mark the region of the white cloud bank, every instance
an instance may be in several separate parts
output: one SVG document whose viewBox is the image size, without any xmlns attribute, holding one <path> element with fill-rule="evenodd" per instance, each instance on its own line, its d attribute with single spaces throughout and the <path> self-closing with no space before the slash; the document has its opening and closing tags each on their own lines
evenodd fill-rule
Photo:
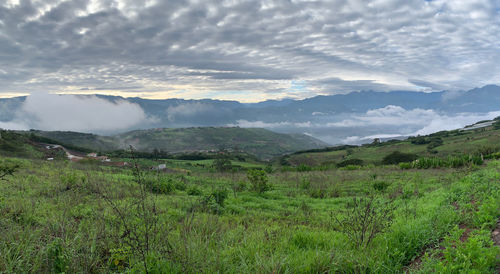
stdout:
<svg viewBox="0 0 500 274">
<path fill-rule="evenodd" d="M 417 109 L 407 110 L 401 107 L 389 105 L 383 108 L 367 111 L 365 115 L 356 117 L 354 120 L 345 120 L 336 124 L 341 125 L 356 125 L 357 127 L 370 126 L 379 126 L 381 130 L 380 134 L 365 136 L 351 136 L 344 139 L 343 143 L 353 143 L 365 140 L 370 140 L 376 138 L 391 138 L 403 135 L 408 136 L 425 135 L 440 131 L 458 129 L 482 120 L 489 120 L 500 116 L 500 111 L 496 111 L 485 113 L 462 113 L 454 115 L 442 114 L 434 110 L 428 109 Z M 390 126 L 401 128 L 412 128 L 417 127 L 418 129 L 412 132 L 396 132 L 399 134 L 390 134 L 384 133 L 384 129 Z"/>
<path fill-rule="evenodd" d="M 83 132 L 108 133 L 130 129 L 143 123 L 147 123 L 150 121 L 143 110 L 139 105 L 125 101 L 120 101 L 112 102 L 95 96 L 59 95 L 44 93 L 35 93 L 27 97 L 21 108 L 16 112 L 13 120 L 6 122 L 0 122 L 0 128 L 22 130 L 32 129 L 49 130 L 62 130 Z"/>
<path fill-rule="evenodd" d="M 285 121 L 277 122 L 272 122 L 239 120 L 235 123 L 227 126 L 254 127 L 258 127 L 276 130 L 297 131 L 307 132 L 318 138 L 330 143 L 338 138 L 334 136 L 342 136 L 342 132 L 349 132 L 359 134 L 354 136 L 344 135 L 345 137 L 333 143 L 339 142 L 349 144 L 353 144 L 363 142 L 377 138 L 395 138 L 401 136 L 406 136 L 425 135 L 444 130 L 450 130 L 462 128 L 467 125 L 475 123 L 481 120 L 488 120 L 500 116 L 500 111 L 496 111 L 485 113 L 470 113 L 448 114 L 431 109 L 421 109 L 419 108 L 407 110 L 399 106 L 389 105 L 383 108 L 369 110 L 362 114 L 353 114 L 351 118 L 334 122 L 314 121 L 312 116 L 312 121 L 302 122 Z M 332 121 L 336 118 L 332 116 Z"/>
</svg>

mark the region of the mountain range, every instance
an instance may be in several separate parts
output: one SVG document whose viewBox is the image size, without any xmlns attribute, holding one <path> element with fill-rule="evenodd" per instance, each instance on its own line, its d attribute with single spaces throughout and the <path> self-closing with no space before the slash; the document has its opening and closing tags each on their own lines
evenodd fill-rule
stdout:
<svg viewBox="0 0 500 274">
<path fill-rule="evenodd" d="M 482 119 L 491 119 L 500 115 L 500 86 L 488 85 L 483 87 L 461 92 L 444 91 L 430 92 L 398 91 L 386 92 L 370 91 L 352 92 L 347 94 L 318 96 L 300 100 L 287 99 L 281 100 L 272 100 L 256 103 L 242 103 L 235 101 L 228 101 L 207 99 L 197 100 L 173 99 L 154 100 L 139 98 L 125 98 L 114 96 L 97 95 L 98 98 L 116 105 L 126 102 L 140 107 L 148 119 L 131 125 L 125 129 L 112 131 L 95 130 L 91 128 L 82 131 L 111 135 L 131 130 L 154 128 L 175 128 L 215 126 L 220 127 L 232 126 L 265 128 L 282 133 L 305 133 L 330 144 L 367 142 L 376 137 L 388 138 L 420 134 L 427 134 L 437 131 L 458 128 Z M 25 109 L 26 96 L 13 98 L 0 99 L 0 128 L 19 119 L 19 111 Z M 41 123 L 36 124 L 36 119 L 26 119 L 30 128 L 45 130 L 54 130 Z M 89 95 L 82 95 L 77 97 L 85 100 Z M 64 127 L 56 130 L 69 130 Z"/>
</svg>

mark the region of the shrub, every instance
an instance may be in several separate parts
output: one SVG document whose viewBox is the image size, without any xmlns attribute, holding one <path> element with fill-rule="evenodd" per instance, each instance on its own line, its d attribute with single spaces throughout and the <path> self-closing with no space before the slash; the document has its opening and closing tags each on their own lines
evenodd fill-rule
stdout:
<svg viewBox="0 0 500 274">
<path fill-rule="evenodd" d="M 181 191 L 185 191 L 186 190 L 186 186 L 184 182 L 179 181 L 174 184 L 175 188 L 176 189 Z"/>
<path fill-rule="evenodd" d="M 144 180 L 144 182 L 149 190 L 154 193 L 159 194 L 168 194 L 173 192 L 175 187 L 171 178 L 149 178 Z"/>
<path fill-rule="evenodd" d="M 228 193 L 226 189 L 224 188 L 219 188 L 221 189 L 214 190 L 211 195 L 213 196 L 216 203 L 222 207 L 224 206 L 224 202 L 227 197 L 228 197 Z"/>
<path fill-rule="evenodd" d="M 417 159 L 419 157 L 415 154 L 411 153 L 403 153 L 399 151 L 395 151 L 383 157 L 382 163 L 387 165 L 403 163 L 411 162 Z"/>
<path fill-rule="evenodd" d="M 399 166 L 401 169 L 410 169 L 414 166 L 413 165 L 412 163 L 402 162 L 404 163 L 400 163 Z"/>
<path fill-rule="evenodd" d="M 300 165 L 296 167 L 296 171 L 299 172 L 305 172 L 312 171 L 312 167 L 304 164 L 300 164 Z"/>
<path fill-rule="evenodd" d="M 408 138 L 412 144 L 419 145 L 427 144 L 430 143 L 430 140 L 427 138 L 423 136 L 416 136 L 418 137 L 414 137 Z"/>
<path fill-rule="evenodd" d="M 109 252 L 110 252 L 109 263 L 110 270 L 121 271 L 125 270 L 126 268 L 130 266 L 130 256 L 132 255 L 131 248 L 127 246 L 122 248 L 110 249 Z"/>
<path fill-rule="evenodd" d="M 500 120 L 497 120 L 495 119 L 496 122 L 493 124 L 494 129 L 498 129 L 496 130 L 500 129 Z"/>
<path fill-rule="evenodd" d="M 198 204 L 194 206 L 190 209 L 191 211 L 197 209 L 201 210 L 203 212 L 208 212 L 214 214 L 222 214 L 224 210 L 224 202 L 227 197 L 228 197 L 228 193 L 226 189 L 224 187 L 220 189 L 215 190 L 210 194 L 202 197 Z"/>
<path fill-rule="evenodd" d="M 373 188 L 378 191 L 385 191 L 389 185 L 390 184 L 384 181 L 377 181 L 373 183 Z"/>
<path fill-rule="evenodd" d="M 365 249 L 377 235 L 383 232 L 392 223 L 394 206 L 391 203 L 383 202 L 373 196 L 368 198 L 358 198 L 354 197 L 345 213 L 345 217 L 342 219 L 334 218 L 338 226 L 338 230 L 347 236 L 356 248 L 364 247 Z"/>
<path fill-rule="evenodd" d="M 431 150 L 442 145 L 443 144 L 443 140 L 439 137 L 432 137 L 430 140 L 430 141 L 427 147 L 428 150 Z"/>
<path fill-rule="evenodd" d="M 274 170 L 271 164 L 268 164 L 264 169 L 265 172 L 269 174 L 270 174 L 274 172 Z"/>
<path fill-rule="evenodd" d="M 233 191 L 234 194 L 235 192 L 235 197 L 237 192 L 241 192 L 247 189 L 247 184 L 243 181 L 237 182 L 239 181 L 233 181 L 231 185 L 231 187 Z"/>
<path fill-rule="evenodd" d="M 362 161 L 364 160 L 353 158 L 355 159 L 350 159 L 342 161 L 338 163 L 337 162 L 337 167 L 345 167 L 351 165 L 353 165 L 362 166 L 364 162 Z"/>
<path fill-rule="evenodd" d="M 259 193 L 263 193 L 271 189 L 271 187 L 269 183 L 268 182 L 268 178 L 266 173 L 262 170 L 250 169 L 247 173 L 247 177 L 252 185 L 252 190 L 253 190 Z"/>
<path fill-rule="evenodd" d="M 187 194 L 190 195 L 194 196 L 198 196 L 203 194 L 202 190 L 200 189 L 196 186 L 192 186 L 187 190 Z"/>
<path fill-rule="evenodd" d="M 218 158 L 213 161 L 213 165 L 212 165 L 215 170 L 219 172 L 226 172 L 231 170 L 232 169 L 232 165 L 231 161 L 227 158 L 225 157 L 221 157 L 223 158 Z"/>
<path fill-rule="evenodd" d="M 20 164 L 10 161 L 1 161 L 0 164 L 0 180 L 7 180 L 5 179 L 9 176 L 12 176 L 14 173 L 20 166 Z"/>
<path fill-rule="evenodd" d="M 80 176 L 76 173 L 75 172 L 71 172 L 63 175 L 61 175 L 61 183 L 64 185 L 65 189 L 66 190 L 75 189 L 79 187 L 80 183 L 84 183 L 86 178 L 84 176 Z"/>
</svg>

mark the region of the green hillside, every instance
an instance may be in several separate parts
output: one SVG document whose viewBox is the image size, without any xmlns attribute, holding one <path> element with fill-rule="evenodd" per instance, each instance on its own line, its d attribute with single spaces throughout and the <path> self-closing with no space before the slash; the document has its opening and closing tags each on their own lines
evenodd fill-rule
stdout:
<svg viewBox="0 0 500 274">
<path fill-rule="evenodd" d="M 31 131 L 33 134 L 53 140 L 65 145 L 75 146 L 81 148 L 96 151 L 110 151 L 120 149 L 119 143 L 116 138 L 107 136 L 101 136 L 93 134 L 76 132 L 66 131 L 40 131 Z"/>
<path fill-rule="evenodd" d="M 4 130 L 0 130 L 0 155 L 11 157 L 37 158 L 43 157 L 44 153 L 43 153 L 41 148 L 34 143 L 30 135 L 16 133 L 16 132 Z"/>
<path fill-rule="evenodd" d="M 469 130 L 463 130 L 443 131 L 424 136 L 411 137 L 406 140 L 392 140 L 387 142 L 367 144 L 360 146 L 343 146 L 307 151 L 301 151 L 283 157 L 282 163 L 289 164 L 293 166 L 304 165 L 311 166 L 334 165 L 347 160 L 360 159 L 365 164 L 380 164 L 387 155 L 396 152 L 400 152 L 413 154 L 417 157 L 431 157 L 444 158 L 454 156 L 473 154 L 487 154 L 500 151 L 500 129 L 497 123 L 490 126 Z"/>
<path fill-rule="evenodd" d="M 254 155 L 262 159 L 269 159 L 273 157 L 301 150 L 325 147 L 326 144 L 309 136 L 297 134 L 282 134 L 259 128 L 215 127 L 196 127 L 192 128 L 160 129 L 138 130 L 129 132 L 114 136 L 100 136 L 92 134 L 69 132 L 53 132 L 35 131 L 37 135 L 56 140 L 62 143 L 98 151 L 109 151 L 128 148 L 130 144 L 140 151 L 152 151 L 156 149 L 166 151 L 170 153 L 205 152 L 223 149 L 227 150 L 240 151 Z"/>
</svg>

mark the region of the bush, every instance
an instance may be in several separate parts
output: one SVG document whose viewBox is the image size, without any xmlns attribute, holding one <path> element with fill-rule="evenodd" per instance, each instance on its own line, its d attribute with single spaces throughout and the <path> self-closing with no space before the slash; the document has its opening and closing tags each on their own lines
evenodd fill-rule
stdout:
<svg viewBox="0 0 500 274">
<path fill-rule="evenodd" d="M 274 170 L 271 164 L 268 164 L 264 169 L 265 172 L 269 174 L 270 174 L 274 172 Z"/>
<path fill-rule="evenodd" d="M 271 187 L 268 182 L 268 178 L 266 173 L 262 170 L 250 169 L 247 173 L 247 177 L 252 185 L 252 190 L 253 190 L 259 193 L 263 193 L 271 189 Z"/>
<path fill-rule="evenodd" d="M 222 214 L 224 210 L 224 202 L 227 197 L 228 197 L 228 193 L 226 189 L 225 188 L 221 188 L 221 189 L 214 190 L 210 195 L 203 196 L 200 201 L 198 205 L 196 205 L 192 208 L 189 210 L 194 210 L 198 208 L 200 210 L 204 212 L 208 212 L 214 214 Z"/>
<path fill-rule="evenodd" d="M 403 153 L 399 151 L 395 151 L 385 156 L 382 161 L 383 164 L 388 165 L 403 163 L 411 162 L 417 159 L 419 157 L 415 154 L 411 153 Z"/>
<path fill-rule="evenodd" d="M 401 169 L 409 169 L 413 168 L 413 164 L 412 163 L 402 162 L 404 163 L 400 163 L 399 166 Z"/>
<path fill-rule="evenodd" d="M 494 129 L 498 130 L 499 128 L 500 130 L 500 120 L 496 120 L 495 118 L 496 121 L 493 125 Z"/>
<path fill-rule="evenodd" d="M 222 157 L 224 158 L 218 158 L 213 161 L 213 167 L 216 171 L 221 172 L 226 172 L 231 170 L 232 168 L 232 163 L 228 158 Z"/>
<path fill-rule="evenodd" d="M 82 175 L 80 175 L 74 172 L 72 172 L 62 175 L 61 176 L 61 183 L 65 186 L 65 190 L 75 189 L 85 182 L 86 178 Z"/>
<path fill-rule="evenodd" d="M 367 248 L 376 235 L 381 233 L 392 224 L 394 206 L 390 203 L 379 200 L 372 196 L 368 198 L 353 198 L 353 200 L 348 206 L 343 219 L 334 218 L 338 226 L 338 230 L 347 236 L 352 244 L 357 248 L 363 247 Z"/>
<path fill-rule="evenodd" d="M 12 176 L 14 173 L 20 166 L 21 165 L 13 161 L 5 161 L 5 160 L 0 162 L 0 180 L 4 180 L 8 177 L 6 176 Z"/>
<path fill-rule="evenodd" d="M 354 158 L 355 159 L 350 159 L 342 161 L 338 163 L 337 162 L 337 167 L 345 167 L 351 165 L 362 166 L 364 162 L 363 160 Z"/>
<path fill-rule="evenodd" d="M 408 138 L 412 144 L 418 145 L 429 144 L 430 142 L 431 141 L 427 138 L 423 136 L 416 136 L 418 137 L 414 137 Z"/>
<path fill-rule="evenodd" d="M 443 140 L 439 137 L 432 137 L 430 140 L 430 141 L 427 147 L 428 150 L 432 150 L 437 147 L 441 146 L 443 144 Z"/>
<path fill-rule="evenodd" d="M 185 191 L 186 190 L 186 186 L 185 183 L 184 183 L 180 181 L 179 181 L 174 184 L 175 188 L 176 189 L 181 191 Z"/>
<path fill-rule="evenodd" d="M 187 194 L 193 196 L 198 196 L 203 194 L 202 190 L 200 189 L 196 186 L 194 186 L 190 187 L 187 191 Z"/>
<path fill-rule="evenodd" d="M 296 167 L 296 171 L 299 172 L 305 172 L 312 171 L 312 167 L 304 164 L 300 164 L 300 165 Z"/>
<path fill-rule="evenodd" d="M 228 196 L 228 191 L 224 188 L 219 188 L 221 189 L 214 190 L 211 195 L 213 196 L 216 203 L 222 207 L 224 206 L 224 202 L 225 200 Z"/>
<path fill-rule="evenodd" d="M 173 192 L 175 188 L 171 178 L 148 178 L 144 180 L 144 182 L 149 190 L 154 193 L 159 194 L 168 194 Z"/>
<path fill-rule="evenodd" d="M 377 181 L 373 183 L 373 188 L 378 191 L 385 191 L 390 184 L 384 181 Z"/>
</svg>

